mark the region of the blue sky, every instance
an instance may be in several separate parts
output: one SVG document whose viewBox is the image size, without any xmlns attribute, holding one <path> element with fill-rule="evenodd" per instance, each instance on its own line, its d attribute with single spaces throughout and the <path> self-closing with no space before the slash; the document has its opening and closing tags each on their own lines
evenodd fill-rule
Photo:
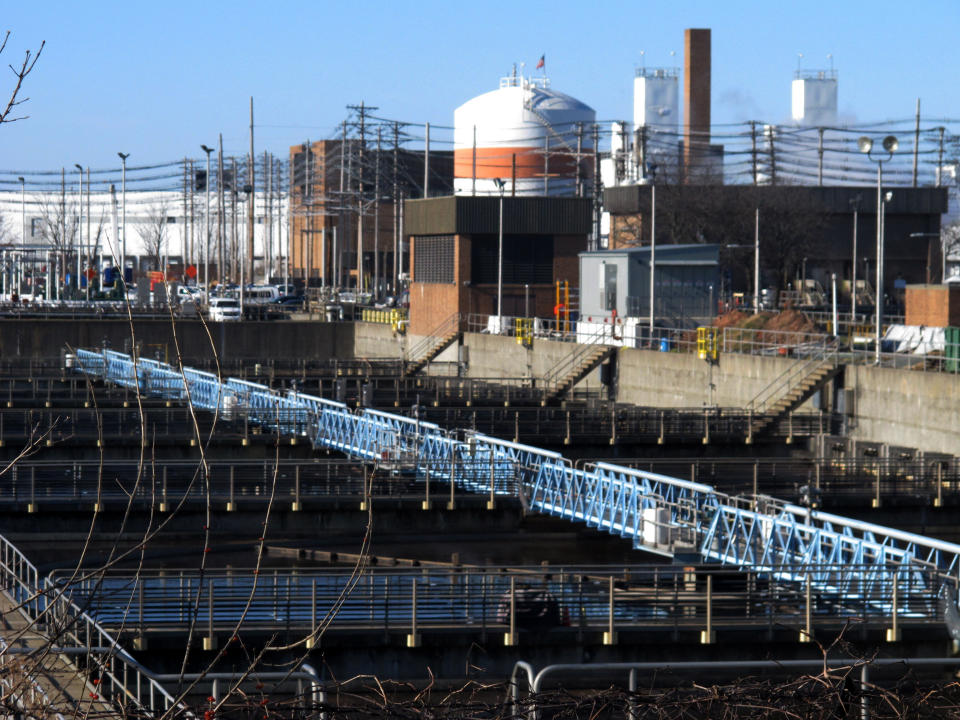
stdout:
<svg viewBox="0 0 960 720">
<path fill-rule="evenodd" d="M 6 1 L 0 29 L 12 32 L 3 60 L 0 88 L 6 94 L 11 86 L 6 64 L 18 63 L 26 49 L 48 42 L 23 94 L 31 99 L 20 110 L 31 118 L 0 128 L 0 170 L 45 170 L 81 163 L 98 169 L 117 166 L 116 151 L 131 152 L 131 165 L 201 156 L 200 143 L 213 144 L 222 131 L 226 153 L 246 153 L 249 96 L 256 100 L 256 148 L 284 155 L 291 144 L 332 136 L 351 102 L 378 106 L 381 117 L 450 126 L 455 106 L 494 87 L 514 62 L 526 62 L 529 70 L 543 53 L 553 86 L 595 107 L 599 119 L 631 119 L 633 70 L 644 58 L 646 66 L 682 65 L 684 27 L 707 27 L 713 31 L 713 123 L 731 123 L 753 118 L 776 123 L 790 116 L 790 82 L 801 52 L 805 69 L 827 68 L 829 52 L 839 73 L 840 116 L 859 123 L 912 117 L 919 96 L 925 118 L 959 118 L 960 59 L 955 48 L 960 32 L 959 0 L 922 0 L 912 3 L 809 0 L 805 3 L 712 1 L 570 3 L 566 2 L 283 2 L 85 2 L 17 3 Z"/>
</svg>

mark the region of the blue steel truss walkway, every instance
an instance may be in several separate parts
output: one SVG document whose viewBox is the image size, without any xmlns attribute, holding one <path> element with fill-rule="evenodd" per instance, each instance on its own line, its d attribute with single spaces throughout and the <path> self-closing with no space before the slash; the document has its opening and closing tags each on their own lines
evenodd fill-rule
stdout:
<svg viewBox="0 0 960 720">
<path fill-rule="evenodd" d="M 501 496 L 518 493 L 522 502 L 532 510 L 572 520 L 631 540 L 635 548 L 667 555 L 696 553 L 703 559 L 791 581 L 809 582 L 814 589 L 866 599 L 881 610 L 897 612 L 897 597 L 936 597 L 944 583 L 955 589 L 960 568 L 960 545 L 817 511 L 764 496 L 746 497 L 724 495 L 711 486 L 602 462 L 579 465 L 555 452 L 463 430 L 446 431 L 430 422 L 370 409 L 350 410 L 345 404 L 293 391 L 279 392 L 266 386 L 232 378 L 221 380 L 209 373 L 114 352 L 78 350 L 75 368 L 91 377 L 140 391 L 146 395 L 183 401 L 229 418 L 242 411 L 249 422 L 282 435 L 309 436 L 315 447 L 336 450 L 354 459 L 381 464 L 403 463 L 414 478 L 453 483 L 464 490 Z"/>
</svg>

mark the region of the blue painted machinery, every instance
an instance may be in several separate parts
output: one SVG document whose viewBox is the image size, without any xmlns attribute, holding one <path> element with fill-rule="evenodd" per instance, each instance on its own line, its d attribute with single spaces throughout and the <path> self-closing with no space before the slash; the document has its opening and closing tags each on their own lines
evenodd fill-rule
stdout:
<svg viewBox="0 0 960 720">
<path fill-rule="evenodd" d="M 738 497 L 725 495 L 711 486 L 602 462 L 579 465 L 555 452 L 466 431 L 446 431 L 431 422 L 370 409 L 352 410 L 341 403 L 293 391 L 279 392 L 266 386 L 237 379 L 220 380 L 213 374 L 113 352 L 78 350 L 76 368 L 91 377 L 139 391 L 145 395 L 187 402 L 230 419 L 242 411 L 248 421 L 283 435 L 308 436 L 315 447 L 338 451 L 352 458 L 390 468 L 403 469 L 420 480 L 451 482 L 463 490 L 497 496 L 518 495 L 528 509 L 569 519 L 630 539 L 636 548 L 667 555 L 685 554 L 786 580 L 809 584 L 819 591 L 865 599 L 899 615 L 912 612 L 908 598 L 935 598 L 943 585 L 955 588 L 960 570 L 960 545 L 817 511 L 764 496 Z"/>
</svg>

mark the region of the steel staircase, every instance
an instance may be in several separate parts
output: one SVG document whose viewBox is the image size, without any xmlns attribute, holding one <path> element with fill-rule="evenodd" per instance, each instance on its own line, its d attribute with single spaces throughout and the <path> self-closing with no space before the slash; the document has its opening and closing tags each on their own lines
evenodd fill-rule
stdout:
<svg viewBox="0 0 960 720">
<path fill-rule="evenodd" d="M 459 313 L 453 313 L 429 334 L 423 338 L 408 351 L 403 374 L 409 376 L 416 374 L 425 367 L 443 351 L 460 338 L 462 334 L 461 325 L 461 317 Z"/>
<path fill-rule="evenodd" d="M 573 388 L 577 383 L 602 363 L 617 349 L 612 346 L 593 344 L 576 345 L 577 349 L 558 363 L 545 374 L 543 380 L 544 394 L 540 403 L 544 406 L 554 400 L 561 398 Z"/>
<path fill-rule="evenodd" d="M 830 343 L 801 363 L 797 363 L 778 377 L 751 401 L 747 407 L 755 417 L 751 424 L 750 431 L 751 438 L 769 428 L 784 416 L 799 407 L 841 372 L 843 366 L 838 362 L 837 343 Z"/>
</svg>

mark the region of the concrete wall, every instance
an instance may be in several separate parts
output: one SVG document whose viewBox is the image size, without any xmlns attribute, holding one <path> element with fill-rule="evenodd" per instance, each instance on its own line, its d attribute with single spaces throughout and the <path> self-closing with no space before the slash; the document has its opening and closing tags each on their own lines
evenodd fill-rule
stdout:
<svg viewBox="0 0 960 720">
<path fill-rule="evenodd" d="M 264 322 L 208 323 L 209 332 L 199 320 L 177 320 L 172 326 L 170 320 L 138 320 L 134 321 L 133 336 L 142 344 L 143 352 L 151 356 L 159 352 L 161 359 L 175 357 L 175 335 L 184 359 L 211 359 L 215 351 L 225 357 L 260 359 L 268 357 L 323 360 L 335 357 L 352 357 L 354 353 L 354 328 L 352 324 L 287 321 Z M 102 347 L 106 341 L 112 349 L 123 351 L 131 348 L 131 330 L 127 320 L 23 319 L 11 319 L 0 322 L 0 356 L 46 358 L 57 356 L 64 347 Z"/>
<path fill-rule="evenodd" d="M 388 358 L 395 359 L 403 357 L 403 348 L 405 343 L 415 343 L 419 338 L 415 336 L 404 336 L 394 333 L 392 325 L 384 323 L 356 322 L 353 325 L 354 344 L 353 351 L 356 358 Z M 350 356 L 337 356 L 343 359 L 349 359 Z"/>
<path fill-rule="evenodd" d="M 845 387 L 854 391 L 855 424 L 851 434 L 853 438 L 899 446 L 914 447 L 924 451 L 957 454 L 960 448 L 960 377 L 951 374 L 898 370 L 868 366 L 848 366 L 845 373 Z"/>
<path fill-rule="evenodd" d="M 639 405 L 667 407 L 701 407 L 706 404 L 728 407 L 743 407 L 759 393 L 791 366 L 794 360 L 774 357 L 722 354 L 717 364 L 712 366 L 692 353 L 663 353 L 654 351 L 623 348 L 619 352 L 618 369 L 618 400 Z"/>
</svg>

